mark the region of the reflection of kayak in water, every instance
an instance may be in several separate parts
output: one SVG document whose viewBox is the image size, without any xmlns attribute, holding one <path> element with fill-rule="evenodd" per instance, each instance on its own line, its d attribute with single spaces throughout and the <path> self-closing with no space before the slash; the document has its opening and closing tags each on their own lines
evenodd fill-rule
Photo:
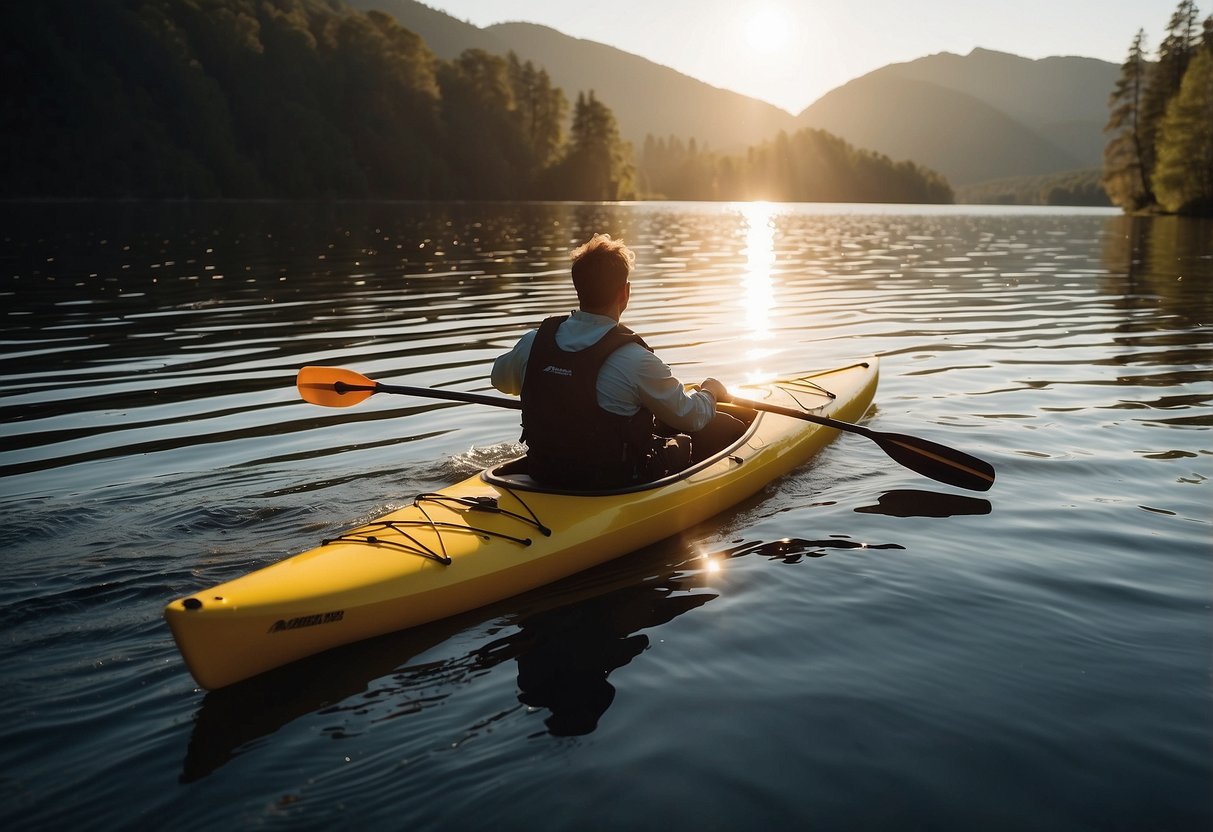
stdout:
<svg viewBox="0 0 1213 832">
<path fill-rule="evenodd" d="M 674 555 L 656 566 L 653 557 L 623 558 L 594 571 L 586 583 L 574 577 L 524 595 L 506 603 L 483 608 L 483 619 L 475 612 L 370 639 L 318 654 L 205 694 L 198 709 L 180 777 L 182 783 L 202 779 L 252 747 L 255 740 L 273 734 L 299 718 L 321 711 L 344 716 L 319 731 L 335 736 L 401 713 L 416 713 L 441 704 L 490 669 L 514 662 L 520 704 L 546 711 L 543 722 L 550 734 L 562 736 L 590 734 L 614 700 L 615 689 L 607 677 L 649 647 L 649 637 L 644 631 L 662 625 L 717 598 L 716 593 L 706 592 L 699 572 L 704 555 L 692 547 L 673 541 L 661 551 Z M 495 636 L 464 654 L 414 663 L 416 658 L 468 628 Z"/>
<path fill-rule="evenodd" d="M 836 430 L 786 415 L 723 404 L 719 407 L 750 424 L 742 439 L 719 454 L 677 475 L 626 490 L 594 493 L 542 489 L 526 476 L 515 459 L 435 493 L 418 496 L 412 504 L 271 566 L 169 604 L 164 612 L 189 670 L 200 685 L 213 690 L 324 650 L 468 611 L 565 577 L 672 535 L 731 506 L 810 459 L 836 435 Z M 837 370 L 808 374 L 736 392 L 760 404 L 853 422 L 863 417 L 872 402 L 879 375 L 875 358 Z"/>
</svg>

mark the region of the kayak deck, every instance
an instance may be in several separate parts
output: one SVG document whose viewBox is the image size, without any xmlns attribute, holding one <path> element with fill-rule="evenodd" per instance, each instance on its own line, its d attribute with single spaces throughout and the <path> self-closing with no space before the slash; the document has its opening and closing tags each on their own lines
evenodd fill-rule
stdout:
<svg viewBox="0 0 1213 832">
<path fill-rule="evenodd" d="M 164 614 L 190 671 L 202 688 L 215 689 L 321 651 L 468 611 L 555 581 L 670 536 L 733 505 L 809 459 L 838 433 L 833 429 L 782 415 L 733 408 L 732 413 L 750 424 L 744 435 L 726 450 L 676 475 L 627 489 L 595 492 L 545 489 L 527 476 L 518 461 L 507 462 L 437 492 L 417 496 L 411 504 L 325 541 L 316 548 L 167 605 Z M 879 375 L 875 358 L 852 366 L 746 389 L 747 398 L 848 421 L 860 420 L 871 404 Z"/>
</svg>

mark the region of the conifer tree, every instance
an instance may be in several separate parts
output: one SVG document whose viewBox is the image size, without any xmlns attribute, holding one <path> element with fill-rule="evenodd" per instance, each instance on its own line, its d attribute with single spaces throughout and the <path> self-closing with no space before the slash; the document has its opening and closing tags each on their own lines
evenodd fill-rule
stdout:
<svg viewBox="0 0 1213 832">
<path fill-rule="evenodd" d="M 1104 151 L 1103 185 L 1113 203 L 1128 211 L 1138 210 L 1154 202 L 1150 181 L 1150 171 L 1153 165 L 1152 145 L 1146 131 L 1143 103 L 1147 81 L 1148 65 L 1145 55 L 1145 30 L 1139 30 L 1130 48 L 1128 57 L 1122 66 L 1121 75 L 1109 99 L 1111 111 L 1105 130 L 1111 137 Z"/>
<path fill-rule="evenodd" d="M 1170 103 L 1158 130 L 1158 158 L 1154 179 L 1158 203 L 1169 212 L 1213 214 L 1213 50 L 1202 48 L 1195 53 L 1188 66 L 1179 91 Z"/>
<path fill-rule="evenodd" d="M 564 139 L 563 125 L 568 109 L 568 102 L 562 90 L 553 86 L 547 71 L 541 68 L 537 69 L 531 61 L 521 62 L 514 52 L 510 51 L 508 55 L 508 70 L 515 103 L 515 115 L 531 149 L 533 171 L 537 171 L 555 162 Z"/>
<path fill-rule="evenodd" d="M 563 190 L 569 191 L 572 198 L 590 200 L 613 200 L 635 198 L 635 175 L 631 160 L 631 146 L 621 139 L 616 120 L 611 110 L 591 92 L 579 94 L 574 110 L 568 152 L 560 167 L 559 174 L 563 182 Z"/>
<path fill-rule="evenodd" d="M 1147 171 L 1147 179 L 1151 179 L 1157 158 L 1158 131 L 1170 101 L 1178 93 L 1197 41 L 1197 24 L 1199 14 L 1194 0 L 1181 0 L 1168 23 L 1166 34 L 1159 46 L 1157 61 L 1150 70 L 1142 102 L 1142 117 L 1143 141 L 1146 151 L 1144 158 Z"/>
</svg>

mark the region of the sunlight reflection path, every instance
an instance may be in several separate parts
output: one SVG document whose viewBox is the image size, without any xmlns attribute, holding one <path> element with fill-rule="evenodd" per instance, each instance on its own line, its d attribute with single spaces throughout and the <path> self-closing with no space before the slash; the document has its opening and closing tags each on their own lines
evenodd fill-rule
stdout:
<svg viewBox="0 0 1213 832">
<path fill-rule="evenodd" d="M 759 344 L 772 340 L 771 317 L 775 302 L 772 272 L 775 263 L 773 205 L 763 202 L 745 203 L 740 209 L 747 226 L 744 252 L 746 259 L 745 272 L 741 285 L 741 300 L 750 346 L 746 353 L 750 369 L 748 381 L 753 382 L 764 377 L 758 362 L 775 353 L 774 349 Z"/>
</svg>

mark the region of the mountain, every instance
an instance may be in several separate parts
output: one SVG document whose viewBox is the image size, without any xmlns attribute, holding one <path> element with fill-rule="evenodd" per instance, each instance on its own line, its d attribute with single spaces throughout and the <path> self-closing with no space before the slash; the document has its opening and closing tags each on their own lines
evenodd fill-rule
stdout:
<svg viewBox="0 0 1213 832">
<path fill-rule="evenodd" d="M 479 48 L 502 56 L 509 51 L 546 69 L 554 85 L 562 88 L 572 103 L 580 92 L 591 91 L 613 111 L 623 137 L 639 148 L 646 136 L 692 138 L 721 152 L 742 152 L 749 146 L 771 139 L 781 130 L 796 130 L 795 117 L 773 105 L 713 86 L 646 59 L 597 42 L 570 37 L 548 27 L 527 23 L 505 23 L 481 28 L 425 6 L 415 0 L 350 0 L 350 5 L 360 10 L 379 9 L 422 37 L 438 58 L 455 58 L 466 48 Z"/>
<path fill-rule="evenodd" d="M 431 51 L 440 58 L 447 59 L 455 58 L 465 49 L 478 48 L 494 54 L 504 55 L 510 48 L 486 30 L 413 0 L 347 0 L 349 6 L 360 11 L 379 10 L 389 15 L 406 28 L 421 36 Z"/>
<path fill-rule="evenodd" d="M 910 78 L 972 95 L 1021 122 L 1068 152 L 1079 156 L 1103 153 L 1102 129 L 1108 118 L 1107 98 L 1119 75 L 1119 66 L 1108 62 L 1084 57 L 1052 57 L 1036 60 L 984 49 L 976 49 L 966 56 L 943 53 L 900 65 L 898 71 L 901 77 Z M 1091 147 L 1091 134 L 1095 134 L 1097 147 Z"/>
<path fill-rule="evenodd" d="M 430 8 L 415 0 L 348 0 L 356 9 L 380 9 L 422 37 L 439 57 L 450 59 L 469 47 L 504 55 L 509 51 L 546 69 L 551 79 L 572 101 L 580 91 L 592 90 L 614 112 L 623 136 L 639 148 L 646 136 L 691 138 L 718 151 L 734 154 L 773 138 L 782 130 L 790 133 L 806 127 L 824 129 L 857 146 L 933 168 L 960 185 L 1016 176 L 1032 176 L 1101 166 L 1108 95 L 1120 74 L 1117 64 L 1083 57 L 1052 57 L 1037 60 L 979 48 L 965 56 L 943 53 L 884 67 L 831 91 L 795 117 L 774 106 L 702 82 L 654 62 L 596 42 L 571 37 L 546 27 L 528 23 L 504 23 L 482 28 Z"/>
<path fill-rule="evenodd" d="M 1017 120 L 973 96 L 924 82 L 893 76 L 868 76 L 853 81 L 819 99 L 798 118 L 802 126 L 825 129 L 856 145 L 880 152 L 894 158 L 909 158 L 944 174 L 955 185 L 1025 174 L 1036 174 L 1084 167 L 1082 163 Z"/>
<path fill-rule="evenodd" d="M 547 68 L 554 84 L 561 86 L 572 99 L 580 90 L 593 90 L 615 113 L 623 137 L 639 146 L 646 135 L 693 137 L 717 150 L 737 152 L 793 128 L 793 116 L 771 104 L 713 86 L 643 58 L 591 41 L 571 38 L 552 29 L 528 23 L 504 23 L 486 28 L 521 56 Z"/>
<path fill-rule="evenodd" d="M 1033 175 L 1101 166 L 1104 141 L 1102 129 L 1107 117 L 1106 101 L 1120 71 L 1116 64 L 1082 57 L 1053 57 L 1037 60 L 977 48 L 966 56 L 944 53 L 881 68 L 828 93 L 796 117 L 799 126 L 826 129 L 851 142 L 899 158 L 910 158 L 941 171 L 956 185 L 1020 175 Z"/>
</svg>

